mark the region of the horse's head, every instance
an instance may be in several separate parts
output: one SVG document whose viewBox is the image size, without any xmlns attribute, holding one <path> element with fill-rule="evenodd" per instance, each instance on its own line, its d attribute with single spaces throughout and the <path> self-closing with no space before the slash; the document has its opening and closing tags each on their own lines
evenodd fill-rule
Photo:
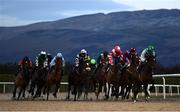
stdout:
<svg viewBox="0 0 180 112">
<path fill-rule="evenodd" d="M 44 61 L 43 60 L 39 60 L 38 63 L 38 69 L 43 69 L 44 67 Z"/>
<path fill-rule="evenodd" d="M 90 65 L 89 65 L 88 61 L 87 61 L 82 58 L 80 61 L 79 66 L 79 68 L 80 72 L 87 71 L 91 71 Z"/>
<path fill-rule="evenodd" d="M 156 58 L 153 56 L 148 56 L 146 60 L 146 62 L 149 66 L 154 67 L 156 64 Z"/>
<path fill-rule="evenodd" d="M 22 69 L 23 73 L 25 76 L 29 76 L 29 74 L 30 74 L 32 69 L 31 66 L 31 62 L 28 60 L 24 61 L 23 61 L 22 65 Z"/>
<path fill-rule="evenodd" d="M 56 60 L 55 64 L 55 68 L 60 70 L 62 66 L 62 61 L 63 61 L 61 57 L 57 57 Z"/>
<path fill-rule="evenodd" d="M 124 64 L 124 62 L 119 56 L 117 63 L 115 63 L 114 67 L 115 69 L 113 70 L 121 72 Z"/>
<path fill-rule="evenodd" d="M 139 65 L 140 61 L 140 59 L 137 54 L 134 53 L 130 55 L 130 64 L 137 67 Z"/>
</svg>

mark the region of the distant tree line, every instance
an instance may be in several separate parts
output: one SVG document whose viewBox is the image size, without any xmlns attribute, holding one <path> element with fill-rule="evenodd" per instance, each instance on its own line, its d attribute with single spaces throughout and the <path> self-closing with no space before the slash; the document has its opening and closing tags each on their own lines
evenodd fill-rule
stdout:
<svg viewBox="0 0 180 112">
<path fill-rule="evenodd" d="M 180 65 L 168 66 L 163 66 L 160 64 L 158 64 L 156 65 L 155 74 L 171 74 L 180 73 Z"/>
<path fill-rule="evenodd" d="M 180 73 L 180 65 L 170 66 L 166 66 L 168 67 L 164 66 L 160 65 L 162 64 L 157 64 L 155 71 L 155 74 L 167 74 Z M 0 64 L 0 74 L 12 74 L 16 73 L 18 65 L 17 67 L 17 63 L 7 63 L 5 64 Z M 65 73 L 65 75 L 69 74 L 73 67 L 73 64 L 69 62 L 66 62 Z"/>
</svg>

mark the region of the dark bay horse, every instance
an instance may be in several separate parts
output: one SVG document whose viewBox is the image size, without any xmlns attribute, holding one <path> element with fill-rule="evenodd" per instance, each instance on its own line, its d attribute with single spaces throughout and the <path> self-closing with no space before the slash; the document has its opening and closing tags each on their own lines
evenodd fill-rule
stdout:
<svg viewBox="0 0 180 112">
<path fill-rule="evenodd" d="M 49 93 L 51 86 L 55 84 L 55 93 L 54 91 L 53 95 L 56 99 L 57 95 L 56 95 L 60 86 L 60 84 L 62 77 L 62 73 L 61 75 L 62 71 L 62 58 L 58 57 L 56 59 L 54 70 L 52 70 L 52 71 L 48 73 L 47 78 L 47 82 L 46 86 L 47 92 L 47 101 L 49 97 Z"/>
<path fill-rule="evenodd" d="M 16 91 L 18 87 L 20 89 L 19 94 L 17 99 L 19 99 L 21 95 L 22 91 L 23 92 L 23 96 L 25 99 L 25 91 L 27 86 L 28 86 L 30 79 L 32 70 L 30 65 L 30 61 L 26 61 L 22 63 L 22 69 L 17 75 L 14 82 L 15 86 L 14 85 L 13 98 L 14 100 L 16 97 Z"/>
<path fill-rule="evenodd" d="M 126 99 L 124 98 L 128 99 L 129 98 L 130 90 L 132 89 L 132 85 L 138 80 L 138 76 L 137 67 L 138 67 L 140 62 L 140 58 L 134 53 L 135 54 L 131 54 L 129 58 L 130 64 L 130 65 L 124 73 L 121 80 L 122 80 L 121 92 L 120 94 L 122 95 L 122 99 Z"/>
<path fill-rule="evenodd" d="M 145 95 L 145 99 L 147 102 L 149 94 L 147 88 L 148 90 L 148 84 L 153 84 L 153 79 L 152 74 L 154 66 L 155 68 L 156 60 L 154 56 L 150 56 L 148 57 L 147 58 L 145 62 L 145 65 L 144 66 L 140 72 L 140 74 L 138 76 L 138 81 L 136 82 L 135 83 L 134 97 L 133 95 L 134 99 L 134 102 L 136 102 L 137 95 L 139 91 L 140 87 L 142 87 L 141 85 L 143 85 L 143 88 Z"/>
<path fill-rule="evenodd" d="M 106 87 L 106 76 L 105 78 L 106 71 L 108 64 L 109 63 L 106 63 L 105 61 L 101 63 L 97 69 L 94 76 L 94 80 L 95 92 L 96 98 L 98 99 L 100 91 L 102 91 L 102 89 L 103 85 L 105 89 Z M 105 90 L 106 92 L 106 89 Z"/>
<path fill-rule="evenodd" d="M 32 76 L 30 88 L 29 92 L 29 94 L 30 92 L 34 99 L 35 98 L 39 97 L 41 96 L 41 92 L 43 88 L 44 86 L 45 88 L 47 74 L 48 70 L 47 67 L 44 67 L 44 62 L 40 61 L 42 62 L 39 62 L 38 67 L 35 67 L 33 71 L 34 71 Z M 34 96 L 34 92 L 35 88 L 37 88 L 35 94 Z"/>
<path fill-rule="evenodd" d="M 109 98 L 110 88 L 111 83 L 113 85 L 112 89 L 115 89 L 113 90 L 112 90 L 115 95 L 116 99 L 118 99 L 119 95 L 119 91 L 120 83 L 119 83 L 122 76 L 121 77 L 122 71 L 122 64 L 120 62 L 120 60 L 118 63 L 111 66 L 109 71 L 107 72 L 105 76 L 106 80 L 106 87 L 107 85 L 106 89 L 106 93 L 105 94 L 107 100 Z"/>
<path fill-rule="evenodd" d="M 87 61 L 81 60 L 80 61 L 78 69 L 77 67 L 74 67 L 70 74 L 69 73 L 68 84 L 69 82 L 68 89 L 68 94 L 67 99 L 71 98 L 70 97 L 70 94 L 71 90 L 73 95 L 74 93 L 74 101 L 78 100 L 76 99 L 77 95 L 77 93 L 79 98 L 82 92 L 83 87 L 85 91 L 86 96 L 88 91 L 87 84 L 87 80 L 89 73 L 90 75 L 91 69 L 89 66 L 89 63 Z"/>
</svg>

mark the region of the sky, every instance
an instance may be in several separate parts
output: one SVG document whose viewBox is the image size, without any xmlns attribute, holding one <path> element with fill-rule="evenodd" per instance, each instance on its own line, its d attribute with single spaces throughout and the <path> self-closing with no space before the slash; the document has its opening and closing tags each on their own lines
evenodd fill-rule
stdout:
<svg viewBox="0 0 180 112">
<path fill-rule="evenodd" d="M 102 13 L 106 13 L 122 11 L 129 11 L 142 10 L 147 9 L 145 10 L 164 9 L 180 9 L 180 0 L 0 0 L 0 26 L 16 26 L 25 25 L 38 22 L 47 21 L 52 21 L 66 18 L 81 15 L 87 14 Z"/>
</svg>

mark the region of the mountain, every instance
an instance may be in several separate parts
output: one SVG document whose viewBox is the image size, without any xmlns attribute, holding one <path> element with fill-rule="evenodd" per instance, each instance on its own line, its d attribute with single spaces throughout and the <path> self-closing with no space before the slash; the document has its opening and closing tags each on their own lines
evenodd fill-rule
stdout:
<svg viewBox="0 0 180 112">
<path fill-rule="evenodd" d="M 77 53 L 83 48 L 87 49 L 87 50 L 92 57 L 96 58 L 102 50 L 106 50 L 110 51 L 116 44 L 119 44 L 124 52 L 128 49 L 132 47 L 137 48 L 139 55 L 146 46 L 150 45 L 154 45 L 156 49 L 158 62 L 164 65 L 169 66 L 173 65 L 180 64 L 180 43 L 179 45 L 180 37 L 180 10 L 176 9 L 169 10 L 163 9 L 158 10 L 149 10 L 135 11 L 115 12 L 107 14 L 99 13 L 95 14 L 78 16 L 60 20 L 48 22 L 42 22 L 28 25 L 24 26 L 12 27 L 0 27 L 0 63 L 13 62 L 17 61 L 25 55 L 29 55 L 33 60 L 37 54 L 42 50 L 46 50 L 54 55 L 58 52 L 62 52 L 65 56 L 66 60 L 73 61 Z"/>
</svg>

